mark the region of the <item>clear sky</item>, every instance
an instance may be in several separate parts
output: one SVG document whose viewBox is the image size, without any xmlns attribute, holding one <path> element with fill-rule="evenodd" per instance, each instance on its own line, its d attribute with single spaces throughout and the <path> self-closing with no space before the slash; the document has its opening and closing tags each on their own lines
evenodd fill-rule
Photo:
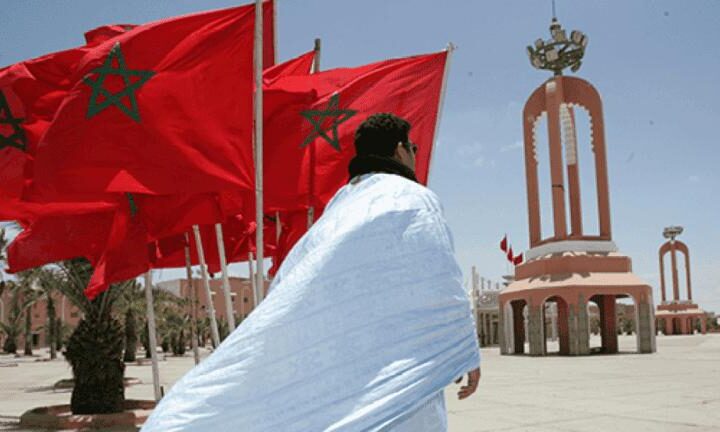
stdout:
<svg viewBox="0 0 720 432">
<path fill-rule="evenodd" d="M 694 297 L 703 308 L 720 312 L 720 154 L 717 129 L 720 117 L 720 2 L 712 0 L 683 1 L 649 0 L 578 2 L 557 0 L 558 18 L 567 30 L 580 29 L 589 35 L 588 51 L 578 75 L 590 81 L 603 97 L 610 178 L 613 237 L 622 252 L 632 257 L 634 271 L 656 288 L 655 300 L 660 301 L 657 252 L 663 227 L 676 224 L 686 227 L 680 239 L 690 246 Z M 538 37 L 547 38 L 551 12 L 550 0 L 465 1 L 393 0 L 278 0 L 278 46 L 280 62 L 311 49 L 315 37 L 323 38 L 322 69 L 358 65 L 388 58 L 438 51 L 451 41 L 459 47 L 453 55 L 430 185 L 439 194 L 455 236 L 457 255 L 467 279 L 471 265 L 476 265 L 481 275 L 497 281 L 508 269 L 497 245 L 505 232 L 517 252 L 528 247 L 521 113 L 526 97 L 550 75 L 530 67 L 524 48 Z M 90 28 L 109 23 L 141 23 L 175 15 L 240 4 L 225 0 L 26 1 L 4 0 L 0 20 L 0 64 L 7 64 L 84 43 L 81 35 Z M 587 137 L 579 136 L 580 160 L 586 227 L 596 227 Z M 586 132 L 587 117 L 578 114 L 579 134 Z M 164 272 L 159 278 L 182 277 L 182 272 Z M 549 195 L 540 198 L 549 205 Z"/>
</svg>

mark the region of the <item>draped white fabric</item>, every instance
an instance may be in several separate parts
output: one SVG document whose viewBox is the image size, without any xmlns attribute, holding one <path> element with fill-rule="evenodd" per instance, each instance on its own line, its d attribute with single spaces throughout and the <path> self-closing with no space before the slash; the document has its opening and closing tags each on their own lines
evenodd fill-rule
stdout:
<svg viewBox="0 0 720 432">
<path fill-rule="evenodd" d="M 310 231 L 295 246 L 280 269 L 266 299 L 213 353 L 176 383 L 152 414 L 141 431 L 264 431 L 283 432 L 408 430 L 409 423 L 424 424 L 423 415 L 438 420 L 437 409 L 443 410 L 442 389 L 463 374 L 479 366 L 480 359 L 470 304 L 462 285 L 460 272 L 453 255 L 452 240 L 436 196 L 424 187 L 396 175 L 372 174 L 342 188 Z M 444 430 L 435 425 L 416 432 Z"/>
</svg>

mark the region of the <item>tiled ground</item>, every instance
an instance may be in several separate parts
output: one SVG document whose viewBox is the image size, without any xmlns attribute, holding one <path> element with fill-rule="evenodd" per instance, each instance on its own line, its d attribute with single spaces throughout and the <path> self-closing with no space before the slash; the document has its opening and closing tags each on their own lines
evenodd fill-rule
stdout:
<svg viewBox="0 0 720 432">
<path fill-rule="evenodd" d="M 709 335 L 658 337 L 658 352 L 651 355 L 622 354 L 617 356 L 563 357 L 534 358 L 519 356 L 500 356 L 496 348 L 483 349 L 483 377 L 478 392 L 466 401 L 458 401 L 455 395 L 458 386 L 453 385 L 445 391 L 451 432 L 502 431 L 613 432 L 636 431 L 720 431 L 720 334 Z M 61 379 L 70 377 L 70 370 L 64 360 L 48 361 L 0 356 L 0 430 L 19 430 L 12 425 L 23 411 L 36 406 L 69 403 L 70 392 L 52 391 L 52 384 Z M 128 398 L 151 399 L 152 393 L 150 365 L 127 367 L 126 376 L 140 378 L 143 383 L 129 387 L 126 393 Z M 180 358 L 169 357 L 161 363 L 161 380 L 167 388 L 192 366 L 192 356 Z M 621 337 L 621 348 L 628 351 L 634 349 L 634 338 Z"/>
</svg>

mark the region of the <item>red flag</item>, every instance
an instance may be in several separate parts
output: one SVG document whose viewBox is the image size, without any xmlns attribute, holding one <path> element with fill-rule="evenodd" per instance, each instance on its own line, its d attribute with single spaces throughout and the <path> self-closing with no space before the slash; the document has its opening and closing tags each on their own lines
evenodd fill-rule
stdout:
<svg viewBox="0 0 720 432">
<path fill-rule="evenodd" d="M 252 123 L 253 63 L 252 53 L 254 5 L 196 14 L 142 25 L 89 49 L 72 76 L 73 86 L 44 137 L 37 157 L 36 187 L 47 196 L 57 197 L 75 193 L 129 192 L 155 194 L 199 193 L 229 189 L 253 190 Z M 272 15 L 266 14 L 266 27 L 272 27 Z M 265 9 L 270 10 L 273 3 L 265 3 Z"/>
<path fill-rule="evenodd" d="M 87 46 L 95 46 L 124 33 L 138 26 L 134 24 L 113 24 L 111 25 L 107 25 L 101 26 L 89 31 L 84 34 Z"/>
<path fill-rule="evenodd" d="M 391 112 L 407 119 L 412 125 L 409 138 L 419 147 L 416 162 L 416 174 L 421 183 L 426 183 L 436 125 L 447 52 L 431 54 L 385 61 L 355 68 L 336 69 L 311 75 L 279 78 L 266 87 L 265 94 L 265 192 L 266 211 L 306 208 L 310 205 L 321 208 L 347 180 L 347 167 L 354 154 L 353 136 L 358 125 L 370 115 L 379 112 Z M 297 179 L 292 188 L 285 179 Z"/>
<path fill-rule="evenodd" d="M 149 241 L 146 230 L 140 221 L 136 218 L 129 202 L 125 201 L 114 214 L 109 236 L 101 256 L 93 263 L 94 271 L 84 294 L 91 300 L 106 289 L 113 283 L 121 282 L 136 277 L 150 268 L 151 250 L 148 245 Z"/>
<path fill-rule="evenodd" d="M 68 208 L 68 213 L 57 211 L 50 211 L 45 215 L 34 217 L 31 223 L 20 232 L 9 246 L 7 252 L 8 258 L 9 272 L 14 273 L 54 262 L 77 257 L 84 257 L 92 262 L 97 260 L 104 250 L 118 205 L 114 203 L 101 210 L 96 207 L 83 210 L 76 207 Z"/>
<path fill-rule="evenodd" d="M 501 241 L 500 244 L 500 248 L 503 252 L 507 252 L 508 250 L 508 246 L 507 235 L 505 235 Z"/>
<path fill-rule="evenodd" d="M 510 246 L 507 252 L 507 257 L 508 261 L 513 262 L 513 258 L 514 258 L 512 247 Z"/>
<path fill-rule="evenodd" d="M 514 265 L 518 265 L 522 263 L 523 261 L 523 255 L 522 253 L 514 257 L 512 261 Z"/>
<path fill-rule="evenodd" d="M 276 274 L 282 263 L 294 246 L 302 237 L 307 232 L 308 226 L 308 218 L 306 210 L 293 211 L 283 212 L 279 215 L 282 228 L 281 234 L 277 245 L 277 249 L 272 261 L 272 265 L 268 272 L 272 277 Z M 322 209 L 316 209 L 315 216 L 318 219 L 322 213 Z"/>
<path fill-rule="evenodd" d="M 289 76 L 299 75 L 301 76 L 310 74 L 311 69 L 315 58 L 315 51 L 310 51 L 286 62 L 268 68 L 263 71 L 263 80 L 265 85 L 269 85 L 278 78 Z"/>
<path fill-rule="evenodd" d="M 39 140 L 46 130 L 56 111 L 72 84 L 68 78 L 83 55 L 87 52 L 87 48 L 77 48 L 50 54 L 34 59 L 11 65 L 0 69 L 0 193 L 4 195 L 3 199 L 18 199 L 22 194 L 28 176 L 32 175 L 32 162 Z M 7 208 L 11 203 L 1 202 L 0 207 Z"/>
<path fill-rule="evenodd" d="M 245 222 L 240 215 L 226 219 L 222 225 L 226 259 L 228 263 L 243 261 L 247 261 L 249 252 L 255 252 L 254 242 L 256 226 L 254 222 Z M 156 243 L 156 256 L 152 264 L 152 268 L 176 268 L 185 266 L 184 244 L 184 234 L 159 239 Z M 201 237 L 206 261 L 210 272 L 215 273 L 221 271 L 217 243 L 217 238 L 214 224 L 200 226 Z M 275 225 L 273 221 L 266 220 L 264 228 L 266 257 L 274 256 L 276 248 L 274 238 Z M 194 266 L 199 263 L 194 235 L 190 232 L 190 242 L 191 262 Z"/>
</svg>

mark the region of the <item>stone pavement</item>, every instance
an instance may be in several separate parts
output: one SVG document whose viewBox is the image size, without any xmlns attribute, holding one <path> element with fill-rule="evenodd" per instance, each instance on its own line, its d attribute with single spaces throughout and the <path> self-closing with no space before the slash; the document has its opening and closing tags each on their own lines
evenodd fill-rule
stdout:
<svg viewBox="0 0 720 432">
<path fill-rule="evenodd" d="M 450 432 L 496 431 L 529 432 L 552 431 L 564 432 L 573 431 L 720 431 L 720 333 L 703 336 L 658 336 L 658 353 L 649 355 L 621 354 L 616 356 L 558 357 L 533 358 L 522 356 L 500 356 L 496 347 L 483 349 L 482 379 L 478 392 L 467 400 L 459 401 L 455 395 L 458 386 L 453 384 L 446 391 Z M 56 381 L 72 376 L 65 360 L 48 361 L 0 356 L 0 430 L 20 430 L 11 426 L 23 412 L 33 407 L 69 402 L 70 391 L 53 391 L 52 386 Z M 143 383 L 127 387 L 126 397 L 136 399 L 152 399 L 151 366 L 128 365 L 125 376 L 139 378 Z M 182 358 L 169 357 L 161 363 L 161 381 L 167 389 L 192 365 L 192 357 L 187 355 Z M 621 349 L 630 350 L 634 348 L 634 337 L 621 337 Z M 13 363 L 18 366 L 4 366 Z"/>
</svg>

